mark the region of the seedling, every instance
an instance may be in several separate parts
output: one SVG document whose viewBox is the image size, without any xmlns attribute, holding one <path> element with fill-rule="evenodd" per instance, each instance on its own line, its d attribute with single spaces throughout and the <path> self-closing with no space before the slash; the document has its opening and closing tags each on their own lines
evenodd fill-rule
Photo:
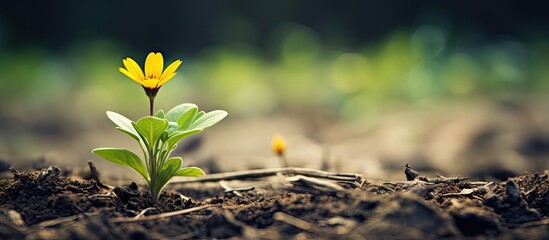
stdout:
<svg viewBox="0 0 549 240">
<path fill-rule="evenodd" d="M 126 149 L 120 148 L 97 148 L 91 152 L 113 163 L 128 167 L 134 170 L 142 176 L 154 198 L 158 199 L 161 191 L 173 176 L 202 176 L 206 174 L 199 168 L 195 167 L 181 168 L 183 160 L 181 157 L 170 157 L 171 153 L 175 150 L 178 143 L 185 138 L 211 127 L 226 117 L 228 112 L 217 110 L 209 112 L 199 111 L 195 104 L 187 103 L 178 105 L 166 112 L 159 110 L 152 116 L 154 105 L 154 99 L 160 87 L 175 76 L 175 72 L 181 63 L 178 59 L 163 71 L 163 59 L 160 53 L 150 53 L 145 62 L 145 75 L 139 66 L 130 58 L 122 60 L 127 69 L 120 68 L 119 70 L 131 79 L 141 84 L 150 100 L 150 116 L 143 117 L 135 122 L 115 112 L 107 111 L 107 117 L 115 124 L 117 129 L 135 140 L 139 145 L 143 156 L 143 160 L 136 154 Z"/>
</svg>

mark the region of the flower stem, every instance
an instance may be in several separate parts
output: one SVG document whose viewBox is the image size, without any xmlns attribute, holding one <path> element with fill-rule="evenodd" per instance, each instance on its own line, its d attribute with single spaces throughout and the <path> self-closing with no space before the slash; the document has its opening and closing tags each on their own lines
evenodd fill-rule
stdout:
<svg viewBox="0 0 549 240">
<path fill-rule="evenodd" d="M 150 102 L 150 106 L 149 108 L 150 112 L 150 116 L 153 116 L 154 112 L 154 97 L 149 97 Z"/>
</svg>

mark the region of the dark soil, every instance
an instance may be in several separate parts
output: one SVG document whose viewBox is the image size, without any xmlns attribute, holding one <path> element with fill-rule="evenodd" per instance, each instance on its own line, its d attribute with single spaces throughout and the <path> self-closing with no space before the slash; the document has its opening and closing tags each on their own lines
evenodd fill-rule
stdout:
<svg viewBox="0 0 549 240">
<path fill-rule="evenodd" d="M 457 178 L 453 179 L 443 178 L 429 179 L 412 174 L 409 181 L 385 182 L 368 181 L 358 186 L 345 185 L 345 190 L 333 191 L 319 190 L 309 191 L 305 188 L 279 188 L 258 186 L 253 190 L 237 193 L 226 192 L 217 184 L 194 184 L 171 188 L 156 201 L 143 189 L 135 184 L 108 189 L 93 180 L 79 180 L 75 178 L 60 176 L 58 167 L 50 167 L 40 171 L 14 173 L 12 177 L 0 181 L 0 239 L 176 239 L 199 238 L 292 239 L 484 239 L 549 239 L 549 179 L 547 174 L 526 174 L 501 182 L 480 182 Z M 156 219 L 147 219 L 151 216 L 200 206 L 206 208 L 184 214 Z M 134 217 L 143 212 L 141 221 L 131 221 Z"/>
</svg>

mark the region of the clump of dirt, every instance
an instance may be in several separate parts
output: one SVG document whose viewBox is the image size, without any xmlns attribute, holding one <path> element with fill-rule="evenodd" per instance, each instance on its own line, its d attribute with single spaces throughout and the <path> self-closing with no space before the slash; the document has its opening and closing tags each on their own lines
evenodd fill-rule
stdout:
<svg viewBox="0 0 549 240">
<path fill-rule="evenodd" d="M 375 208 L 372 215 L 364 226 L 358 230 L 361 234 L 373 238 L 380 236 L 384 236 L 389 239 L 392 236 L 404 236 L 411 239 L 430 239 L 443 238 L 460 235 L 447 214 L 441 213 L 418 196 L 411 193 L 401 193 L 390 197 Z"/>
<path fill-rule="evenodd" d="M 129 186 L 123 187 L 118 186 L 113 188 L 113 192 L 116 196 L 115 200 L 117 204 L 115 210 L 127 217 L 133 217 L 137 215 L 143 210 L 148 209 L 146 213 L 148 215 L 180 210 L 198 205 L 191 199 L 179 194 L 172 192 L 165 192 L 161 194 L 158 200 L 153 198 L 148 191 L 140 192 L 136 183 L 132 182 Z"/>
<path fill-rule="evenodd" d="M 472 205 L 460 206 L 458 202 L 457 206 L 453 207 L 450 212 L 453 219 L 455 225 L 464 236 L 473 236 L 477 235 L 490 236 L 496 236 L 502 233 L 503 227 L 499 216 L 491 211 L 491 210 L 476 204 Z"/>
<path fill-rule="evenodd" d="M 116 187 L 110 191 L 99 186 L 95 180 L 76 180 L 60 175 L 61 170 L 55 166 L 51 166 L 44 170 L 31 172 L 15 172 L 13 178 L 0 180 L 0 209 L 11 209 L 20 213 L 25 224 L 32 225 L 48 220 L 89 212 L 103 211 L 110 217 L 126 216 L 130 217 L 135 216 L 144 209 L 151 208 L 146 214 L 155 214 L 172 211 L 194 206 L 193 201 L 175 193 L 169 192 L 162 194 L 159 200 L 153 199 L 148 192 L 140 192 L 135 182 L 125 187 Z"/>
<path fill-rule="evenodd" d="M 507 223 L 522 223 L 541 220 L 541 217 L 538 211 L 529 207 L 520 190 L 516 182 L 512 179 L 505 182 L 505 192 L 502 194 L 493 194 L 486 197 L 486 204 L 491 207 L 494 208 L 495 212 L 499 214 L 504 218 Z"/>
<path fill-rule="evenodd" d="M 521 190 L 524 194 L 525 199 L 530 207 L 536 209 L 544 217 L 549 217 L 549 175 L 547 174 L 539 175 L 541 174 L 529 174 L 521 176 L 514 178 Z"/>
<path fill-rule="evenodd" d="M 549 184 L 547 174 L 527 174 L 502 182 L 483 182 L 468 180 L 464 178 L 439 178 L 431 179 L 414 174 L 406 181 L 382 182 L 370 182 L 357 186 L 335 191 L 306 190 L 306 186 L 277 188 L 258 185 L 243 192 L 226 191 L 217 184 L 194 184 L 164 192 L 158 200 L 153 199 L 147 191 L 142 191 L 137 184 L 108 188 L 98 185 L 95 180 L 76 180 L 58 175 L 60 169 L 51 167 L 46 170 L 16 173 L 13 178 L 0 180 L 0 207 L 5 214 L 0 214 L 0 238 L 35 239 L 161 239 L 210 238 L 283 239 L 299 238 L 314 239 L 362 239 L 366 238 L 385 239 L 403 238 L 410 239 L 454 239 L 474 237 L 480 238 L 549 239 L 547 208 Z M 21 214 L 24 224 L 17 220 L 17 212 Z"/>
<path fill-rule="evenodd" d="M 109 204 L 90 199 L 90 196 L 97 194 L 100 190 L 94 181 L 76 181 L 65 177 L 59 176 L 60 169 L 54 166 L 45 170 L 32 172 L 15 172 L 13 179 L 0 180 L 0 208 L 6 208 L 18 211 L 22 216 L 25 223 L 30 225 L 47 220 L 58 218 L 95 210 Z"/>
</svg>

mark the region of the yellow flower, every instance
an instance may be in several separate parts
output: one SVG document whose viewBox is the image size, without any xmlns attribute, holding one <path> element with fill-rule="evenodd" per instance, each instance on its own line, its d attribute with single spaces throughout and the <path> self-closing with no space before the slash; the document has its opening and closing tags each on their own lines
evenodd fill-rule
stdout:
<svg viewBox="0 0 549 240">
<path fill-rule="evenodd" d="M 279 134 L 277 134 L 273 137 L 272 142 L 272 148 L 275 153 L 279 156 L 283 156 L 286 148 L 286 142 L 283 136 Z"/>
<path fill-rule="evenodd" d="M 181 65 L 182 61 L 181 60 L 177 60 L 172 63 L 164 70 L 164 62 L 163 57 L 161 53 L 157 53 L 151 52 L 147 57 L 145 63 L 145 71 L 144 73 L 139 65 L 131 58 L 123 59 L 123 63 L 126 68 L 119 67 L 119 71 L 124 74 L 131 79 L 143 86 L 150 97 L 156 95 L 159 88 L 175 76 L 177 68 Z"/>
</svg>

